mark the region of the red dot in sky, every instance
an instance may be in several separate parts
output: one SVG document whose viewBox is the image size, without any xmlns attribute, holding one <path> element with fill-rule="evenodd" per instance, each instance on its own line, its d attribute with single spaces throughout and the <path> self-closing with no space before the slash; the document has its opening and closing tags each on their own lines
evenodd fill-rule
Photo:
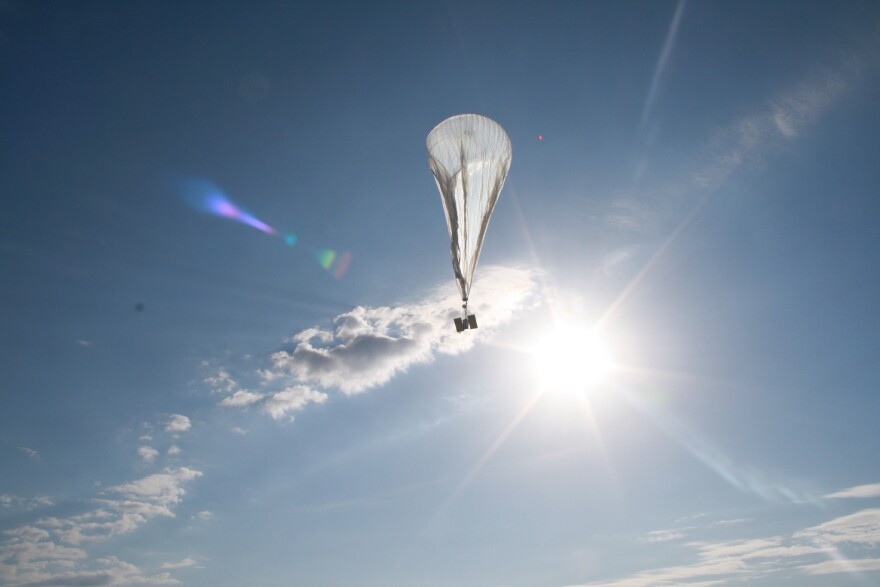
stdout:
<svg viewBox="0 0 880 587">
<path fill-rule="evenodd" d="M 542 135 L 538 135 L 538 140 L 541 141 L 543 140 L 543 136 Z"/>
</svg>

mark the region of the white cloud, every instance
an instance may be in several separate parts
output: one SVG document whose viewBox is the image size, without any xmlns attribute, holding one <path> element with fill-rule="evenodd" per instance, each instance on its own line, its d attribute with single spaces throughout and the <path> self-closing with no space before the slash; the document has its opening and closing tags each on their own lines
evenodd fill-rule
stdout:
<svg viewBox="0 0 880 587">
<path fill-rule="evenodd" d="M 200 511 L 196 516 L 197 518 L 203 521 L 210 521 L 216 517 L 213 512 L 208 510 Z"/>
<path fill-rule="evenodd" d="M 684 538 L 686 529 L 677 529 L 675 530 L 661 530 L 649 532 L 643 537 L 640 540 L 640 542 L 647 543 L 654 543 L 674 541 Z"/>
<path fill-rule="evenodd" d="M 166 431 L 173 432 L 183 432 L 188 431 L 191 427 L 191 420 L 186 416 L 177 414 L 173 414 L 169 420 L 165 428 Z"/>
<path fill-rule="evenodd" d="M 245 407 L 262 402 L 262 409 L 274 419 L 278 420 L 293 412 L 301 411 L 310 403 L 323 404 L 327 399 L 328 395 L 305 386 L 295 385 L 283 390 L 273 393 L 258 393 L 245 390 L 240 390 L 220 402 L 221 407 Z M 242 435 L 246 433 L 243 429 L 236 427 L 231 431 Z"/>
<path fill-rule="evenodd" d="M 670 587 L 684 585 L 691 587 L 705 587 L 728 582 L 726 578 L 734 578 L 747 572 L 748 566 L 741 562 L 734 559 L 721 559 L 717 560 L 702 560 L 691 565 L 672 566 L 639 573 L 627 578 L 608 582 L 588 583 L 588 587 Z"/>
<path fill-rule="evenodd" d="M 246 435 L 247 431 L 240 427 L 234 427 L 230 430 L 234 433 L 240 435 Z"/>
<path fill-rule="evenodd" d="M 138 453 L 145 463 L 152 463 L 155 459 L 158 454 L 159 454 L 157 450 L 149 446 L 142 446 L 138 448 Z"/>
<path fill-rule="evenodd" d="M 29 457 L 33 459 L 38 459 L 39 455 L 37 451 L 31 448 L 23 446 L 18 447 L 18 449 L 25 453 Z"/>
<path fill-rule="evenodd" d="M 472 348 L 476 340 L 485 338 L 535 301 L 537 278 L 534 270 L 498 267 L 483 267 L 475 282 L 469 310 L 477 316 L 480 329 L 457 334 L 451 321 L 460 313 L 460 301 L 449 283 L 435 289 L 419 301 L 394 307 L 358 307 L 336 317 L 334 328 L 308 328 L 291 338 L 295 345 L 291 351 L 279 351 L 271 356 L 273 369 L 262 377 L 270 380 L 280 373 L 291 377 L 301 384 L 327 389 L 335 388 L 347 394 L 357 393 L 383 384 L 415 364 L 432 362 L 438 354 L 456 354 Z"/>
<path fill-rule="evenodd" d="M 795 534 L 795 538 L 808 538 L 823 543 L 839 544 L 843 543 L 856 544 L 873 547 L 880 544 L 880 508 L 862 510 L 853 514 L 837 518 L 823 524 L 809 528 Z"/>
<path fill-rule="evenodd" d="M 293 348 L 276 352 L 270 358 L 272 367 L 256 371 L 264 385 L 281 383 L 285 386 L 279 391 L 259 392 L 239 389 L 221 401 L 220 406 L 241 408 L 256 405 L 276 420 L 288 417 L 312 403 L 322 404 L 329 398 L 325 390 L 335 389 L 350 395 L 381 385 L 415 364 L 432 362 L 438 355 L 459 353 L 469 349 L 479 340 L 484 340 L 522 311 L 537 305 L 538 275 L 536 270 L 487 266 L 482 268 L 475 284 L 469 310 L 477 316 L 479 329 L 462 333 L 455 332 L 453 319 L 460 315 L 460 301 L 450 280 L 427 292 L 421 300 L 392 307 L 357 307 L 336 317 L 331 328 L 312 327 L 302 330 L 292 337 Z M 237 427 L 231 431 L 243 435 L 246 431 Z"/>
<path fill-rule="evenodd" d="M 844 573 L 860 573 L 874 571 L 880 571 L 880 558 L 871 558 L 867 559 L 858 559 L 830 560 L 800 567 L 801 571 L 811 575 L 818 575 Z"/>
<path fill-rule="evenodd" d="M 225 369 L 220 369 L 216 375 L 210 376 L 204 379 L 204 382 L 210 386 L 213 392 L 217 393 L 222 392 L 231 392 L 236 388 L 238 384 Z"/>
<path fill-rule="evenodd" d="M 182 560 L 176 563 L 166 563 L 162 564 L 160 568 L 168 570 L 175 569 L 187 568 L 195 566 L 199 563 L 191 557 L 187 557 Z"/>
<path fill-rule="evenodd" d="M 43 580 L 49 577 L 52 570 L 62 571 L 78 561 L 85 559 L 87 555 L 84 550 L 60 545 L 49 539 L 49 531 L 29 526 L 25 526 L 3 532 L 9 537 L 0 544 L 0 576 L 6 583 L 19 584 Z"/>
<path fill-rule="evenodd" d="M 219 404 L 226 407 L 244 407 L 260 401 L 264 398 L 265 394 L 253 392 L 245 390 L 239 390 L 232 395 L 223 399 Z"/>
<path fill-rule="evenodd" d="M 19 496 L 7 494 L 2 494 L 0 497 L 0 508 L 6 508 L 13 510 L 27 511 L 41 507 L 48 507 L 54 505 L 53 500 L 47 496 L 38 496 L 31 498 L 27 498 Z"/>
<path fill-rule="evenodd" d="M 765 539 L 755 539 L 717 543 L 713 544 L 709 543 L 700 545 L 700 557 L 707 560 L 714 560 L 728 558 L 733 558 L 743 561 L 750 561 L 758 559 L 782 559 L 822 553 L 826 550 L 809 544 L 801 544 L 789 545 L 783 537 L 772 537 Z"/>
<path fill-rule="evenodd" d="M 176 584 L 177 580 L 167 573 L 145 574 L 133 565 L 114 558 L 97 559 L 96 564 L 89 564 L 87 552 L 83 548 L 84 544 L 106 541 L 116 536 L 134 531 L 156 517 L 174 518 L 172 508 L 180 502 L 185 493 L 184 485 L 199 477 L 201 472 L 186 468 L 169 470 L 104 490 L 111 497 L 93 500 L 97 507 L 84 513 L 63 518 L 50 517 L 3 532 L 7 537 L 0 545 L 0 580 L 10 585 L 121 585 L 134 584 L 155 585 Z"/>
<path fill-rule="evenodd" d="M 880 483 L 873 484 L 869 484 L 852 487 L 824 496 L 825 498 L 834 499 L 863 498 L 871 498 L 880 497 Z"/>
<path fill-rule="evenodd" d="M 165 506 L 177 504 L 185 493 L 183 483 L 193 480 L 201 476 L 201 472 L 184 467 L 175 470 L 169 469 L 162 473 L 154 474 L 133 482 L 112 487 L 106 491 L 124 495 L 132 499 L 145 499 L 151 503 Z"/>
<path fill-rule="evenodd" d="M 176 445 L 173 445 L 168 448 L 167 453 L 169 455 L 177 455 L 181 453 L 182 452 L 180 448 Z"/>
<path fill-rule="evenodd" d="M 19 587 L 90 587 L 132 585 L 180 585 L 179 581 L 166 572 L 162 572 L 150 575 L 146 574 L 136 566 L 132 564 L 114 557 L 97 559 L 101 570 L 71 571 L 54 573 L 38 572 L 32 573 L 30 578 L 35 579 L 22 583 L 15 583 Z"/>
<path fill-rule="evenodd" d="M 316 403 L 320 404 L 326 402 L 327 396 L 325 393 L 319 392 L 303 386 L 295 386 L 272 395 L 264 404 L 264 410 L 271 415 L 272 418 L 277 420 L 292 412 L 301 411 L 304 407 L 310 403 Z"/>
</svg>

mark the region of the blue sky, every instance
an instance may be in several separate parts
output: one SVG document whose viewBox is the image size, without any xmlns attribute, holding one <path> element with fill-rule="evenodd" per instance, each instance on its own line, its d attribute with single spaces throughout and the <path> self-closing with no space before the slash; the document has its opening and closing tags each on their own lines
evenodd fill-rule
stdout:
<svg viewBox="0 0 880 587">
<path fill-rule="evenodd" d="M 0 398 L 0 585 L 463 586 L 872 585 L 880 581 L 880 355 L 879 186 L 880 11 L 876 3 L 762 2 L 209 3 L 27 2 L 0 0 L 0 269 L 2 276 Z M 450 266 L 448 234 L 423 140 L 446 117 L 473 111 L 503 125 L 514 147 L 511 170 L 491 221 L 470 298 L 481 328 L 456 335 L 451 319 L 459 304 Z"/>
</svg>

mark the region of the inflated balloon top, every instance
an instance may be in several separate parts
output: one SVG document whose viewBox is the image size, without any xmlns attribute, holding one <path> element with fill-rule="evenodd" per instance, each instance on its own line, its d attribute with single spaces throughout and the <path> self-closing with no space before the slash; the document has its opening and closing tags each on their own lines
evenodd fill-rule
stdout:
<svg viewBox="0 0 880 587">
<path fill-rule="evenodd" d="M 476 114 L 464 114 L 451 117 L 438 124 L 429 134 L 426 142 L 429 155 L 429 165 L 439 188 L 450 234 L 453 271 L 463 303 L 465 320 L 456 319 L 456 327 L 460 331 L 467 327 L 466 322 L 473 328 L 477 327 L 475 317 L 467 315 L 467 305 L 474 273 L 489 220 L 505 181 L 512 157 L 511 143 L 503 128 L 491 119 Z"/>
</svg>

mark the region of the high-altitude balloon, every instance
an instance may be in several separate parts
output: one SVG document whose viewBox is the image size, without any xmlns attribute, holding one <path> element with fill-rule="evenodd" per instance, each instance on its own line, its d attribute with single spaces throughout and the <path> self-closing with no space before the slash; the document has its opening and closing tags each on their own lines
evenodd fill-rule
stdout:
<svg viewBox="0 0 880 587">
<path fill-rule="evenodd" d="M 474 273 L 491 214 L 501 191 L 509 169 L 512 153 L 510 140 L 501 126 L 488 118 L 473 114 L 464 114 L 451 117 L 438 124 L 428 135 L 426 143 L 429 156 L 429 166 L 436 180 L 441 196 L 450 235 L 453 272 L 463 302 L 464 319 L 455 319 L 457 331 L 477 327 L 475 316 L 467 314 L 467 305 Z"/>
</svg>

